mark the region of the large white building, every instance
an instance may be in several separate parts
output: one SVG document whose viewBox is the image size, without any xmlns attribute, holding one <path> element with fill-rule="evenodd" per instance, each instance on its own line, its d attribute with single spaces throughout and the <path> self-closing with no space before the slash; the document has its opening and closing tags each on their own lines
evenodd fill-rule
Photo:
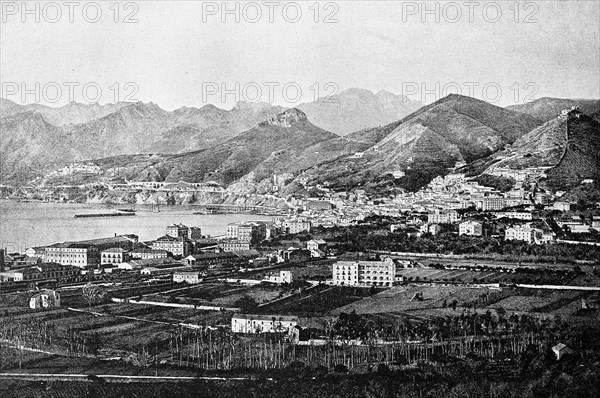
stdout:
<svg viewBox="0 0 600 398">
<path fill-rule="evenodd" d="M 295 234 L 303 232 L 310 232 L 311 224 L 309 221 L 307 221 L 296 219 L 283 220 L 282 227 L 285 233 L 290 234 Z"/>
<path fill-rule="evenodd" d="M 44 261 L 58 263 L 62 265 L 73 265 L 82 268 L 92 267 L 98 265 L 100 261 L 100 253 L 97 247 L 87 244 L 66 242 L 64 243 L 52 245 L 45 248 Z"/>
<path fill-rule="evenodd" d="M 488 211 L 501 210 L 504 208 L 509 206 L 509 204 L 515 204 L 506 198 L 502 197 L 484 197 L 482 198 L 477 198 L 474 200 L 477 209 L 480 209 L 484 211 Z"/>
<path fill-rule="evenodd" d="M 528 227 L 520 227 L 510 227 L 505 230 L 505 240 L 515 240 L 524 241 L 528 243 L 537 243 L 541 241 L 541 230 L 536 229 Z"/>
<path fill-rule="evenodd" d="M 250 242 L 254 244 L 258 243 L 263 240 L 267 238 L 267 228 L 265 223 L 261 222 L 257 222 L 249 221 L 251 222 L 237 223 L 231 223 L 227 225 L 227 239 L 234 239 L 239 241 Z"/>
<path fill-rule="evenodd" d="M 459 224 L 459 235 L 481 236 L 483 232 L 483 227 L 481 223 L 476 221 L 469 220 Z"/>
<path fill-rule="evenodd" d="M 435 211 L 428 214 L 428 224 L 450 223 L 454 223 L 458 221 L 459 217 L 458 213 L 454 210 L 450 210 L 444 211 L 435 210 Z"/>
<path fill-rule="evenodd" d="M 298 318 L 294 316 L 268 315 L 259 315 L 237 314 L 232 317 L 231 324 L 232 333 L 274 333 L 278 332 L 283 333 L 289 333 L 290 329 L 295 327 L 298 323 Z"/>
<path fill-rule="evenodd" d="M 166 235 L 176 238 L 181 238 L 193 240 L 203 239 L 202 238 L 201 228 L 197 227 L 189 227 L 185 225 L 181 224 L 175 224 L 167 226 L 166 231 Z"/>
<path fill-rule="evenodd" d="M 389 257 L 382 261 L 338 261 L 333 266 L 333 285 L 356 286 L 392 286 L 394 282 L 396 270 L 395 262 Z"/>
</svg>

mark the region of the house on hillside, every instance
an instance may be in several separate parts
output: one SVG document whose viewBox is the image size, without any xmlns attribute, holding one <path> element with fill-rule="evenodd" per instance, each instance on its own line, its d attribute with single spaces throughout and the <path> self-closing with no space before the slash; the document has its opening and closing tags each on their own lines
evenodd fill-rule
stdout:
<svg viewBox="0 0 600 398">
<path fill-rule="evenodd" d="M 306 248 L 311 251 L 313 250 L 317 251 L 318 250 L 325 252 L 327 249 L 327 242 L 321 239 L 312 239 L 314 240 L 309 240 L 306 244 Z"/>
<path fill-rule="evenodd" d="M 29 305 L 31 309 L 47 308 L 56 307 L 60 307 L 60 294 L 53 290 L 42 290 L 35 294 L 30 298 Z"/>
<path fill-rule="evenodd" d="M 563 343 L 560 343 L 552 347 L 552 351 L 555 353 L 556 359 L 556 360 L 560 360 L 564 355 L 572 353 L 573 351 Z"/>
<path fill-rule="evenodd" d="M 292 283 L 293 279 L 292 272 L 290 271 L 280 271 L 279 275 L 275 274 L 276 275 L 269 275 L 264 278 L 263 281 L 271 283 L 279 284 L 288 283 L 288 284 Z"/>
</svg>

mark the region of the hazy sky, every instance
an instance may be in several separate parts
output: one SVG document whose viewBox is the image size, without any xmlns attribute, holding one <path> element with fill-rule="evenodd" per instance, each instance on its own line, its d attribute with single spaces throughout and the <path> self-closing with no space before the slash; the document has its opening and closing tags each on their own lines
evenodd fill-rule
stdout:
<svg viewBox="0 0 600 398">
<path fill-rule="evenodd" d="M 155 103 L 168 110 L 183 106 L 201 106 L 209 102 L 221 107 L 230 107 L 238 100 L 263 100 L 289 106 L 352 87 L 408 94 L 414 99 L 431 102 L 450 92 L 458 91 L 505 105 L 546 96 L 580 98 L 600 98 L 600 1 L 522 1 L 515 7 L 515 1 L 477 2 L 394 1 L 280 2 L 228 2 L 227 6 L 233 13 L 223 15 L 223 2 L 179 1 L 151 1 L 121 2 L 115 7 L 113 1 L 81 2 L 72 10 L 63 3 L 28 2 L 30 14 L 25 14 L 21 2 L 2 1 L 0 36 L 0 71 L 4 97 L 23 104 L 23 87 L 40 95 L 27 94 L 24 103 L 53 100 L 60 106 L 69 100 L 68 83 L 80 84 L 73 88 L 74 100 L 98 99 L 102 103 L 122 100 L 135 91 L 134 99 Z M 123 23 L 130 13 L 135 23 Z M 88 91 L 84 98 L 82 88 L 86 83 Z M 229 90 L 224 99 L 221 94 L 223 88 Z M 96 88 L 102 89 L 102 97 L 96 95 Z M 94 24 L 98 8 L 102 14 Z"/>
</svg>

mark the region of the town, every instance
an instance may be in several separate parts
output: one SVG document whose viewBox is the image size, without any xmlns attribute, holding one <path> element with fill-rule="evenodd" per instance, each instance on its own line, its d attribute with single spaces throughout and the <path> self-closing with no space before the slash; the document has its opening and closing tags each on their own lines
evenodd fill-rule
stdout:
<svg viewBox="0 0 600 398">
<path fill-rule="evenodd" d="M 554 352 L 556 361 L 582 347 L 597 326 L 600 297 L 600 203 L 568 200 L 527 185 L 524 180 L 505 194 L 457 173 L 437 178 L 416 194 L 403 194 L 386 201 L 368 197 L 364 191 L 334 193 L 323 187 L 311 198 L 294 200 L 290 213 L 273 215 L 272 220 L 228 223 L 224 236 L 203 235 L 202 227 L 179 223 L 165 226 L 164 235 L 143 242 L 133 233 L 28 248 L 21 253 L 2 252 L 0 267 L 1 324 L 0 339 L 4 347 L 20 347 L 19 355 L 7 355 L 4 367 L 26 362 L 44 372 L 56 369 L 65 359 L 89 363 L 117 360 L 124 373 L 142 375 L 182 375 L 198 369 L 217 375 L 225 371 L 285 370 L 302 363 L 310 373 L 324 368 L 342 372 L 391 367 L 449 354 L 465 359 L 474 354 L 495 365 L 500 358 L 516 358 L 533 348 L 539 353 Z M 40 361 L 40 353 L 52 353 L 52 357 Z M 508 366 L 503 375 L 516 372 Z"/>
</svg>

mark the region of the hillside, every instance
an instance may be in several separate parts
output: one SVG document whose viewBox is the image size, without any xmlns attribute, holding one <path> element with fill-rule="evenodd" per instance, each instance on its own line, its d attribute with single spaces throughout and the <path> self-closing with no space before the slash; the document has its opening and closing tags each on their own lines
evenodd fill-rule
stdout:
<svg viewBox="0 0 600 398">
<path fill-rule="evenodd" d="M 278 151 L 286 151 L 293 155 L 297 155 L 305 149 L 314 145 L 337 137 L 336 135 L 321 129 L 311 124 L 304 113 L 295 109 L 290 109 L 266 121 L 222 144 L 206 150 L 184 154 L 174 157 L 169 161 L 173 166 L 167 178 L 168 182 L 182 180 L 196 182 L 207 180 L 214 180 L 227 184 L 232 183 L 250 172 Z M 286 155 L 281 162 L 271 160 L 270 172 L 286 171 L 284 164 L 291 160 Z"/>
<path fill-rule="evenodd" d="M 0 144 L 0 179 L 4 181 L 9 179 L 26 181 L 46 173 L 47 168 L 59 163 L 65 158 L 72 158 L 74 154 L 69 142 L 63 139 L 63 132 L 61 128 L 51 125 L 38 113 L 34 112 L 16 113 L 0 120 L 1 139 Z"/>
<path fill-rule="evenodd" d="M 543 97 L 527 103 L 525 104 L 513 105 L 506 108 L 509 109 L 527 114 L 533 117 L 541 120 L 545 122 L 553 119 L 564 109 L 570 109 L 574 106 L 579 107 L 580 111 L 600 121 L 600 100 L 578 99 L 563 99 L 559 98 Z"/>
<path fill-rule="evenodd" d="M 392 131 L 366 151 L 363 157 L 342 159 L 328 163 L 311 171 L 311 175 L 315 182 L 325 182 L 338 186 L 376 185 L 383 179 L 387 185 L 392 179 L 395 185 L 406 189 L 415 190 L 426 184 L 436 175 L 443 174 L 458 163 L 475 161 L 486 157 L 511 143 L 542 123 L 538 120 L 523 114 L 495 106 L 473 98 L 456 95 L 450 95 L 415 112 L 396 123 L 375 132 L 383 132 Z M 404 177 L 396 179 L 391 178 L 391 173 L 405 173 Z M 350 137 L 361 137 L 359 133 Z"/>
<path fill-rule="evenodd" d="M 600 123 L 581 113 L 580 117 L 569 118 L 568 124 L 568 139 L 565 151 L 562 156 L 557 165 L 547 172 L 547 178 L 546 183 L 551 187 L 555 189 L 568 189 L 576 186 L 580 184 L 582 180 L 589 179 L 600 180 Z"/>
<path fill-rule="evenodd" d="M 319 98 L 316 102 L 302 104 L 296 107 L 306 113 L 310 122 L 324 129 L 335 133 L 344 136 L 362 129 L 386 125 L 398 120 L 420 108 L 424 104 L 411 100 L 404 96 L 395 94 L 382 90 L 374 94 L 368 90 L 352 88 L 326 98 Z"/>
<path fill-rule="evenodd" d="M 529 168 L 546 167 L 546 178 L 544 183 L 553 189 L 570 189 L 580 184 L 583 179 L 600 179 L 600 158 L 598 154 L 600 150 L 600 124 L 589 116 L 577 111 L 572 111 L 566 116 L 556 117 L 528 133 L 516 141 L 504 151 L 493 156 L 493 165 L 486 169 L 487 174 L 500 167 L 515 170 L 521 170 Z"/>
<path fill-rule="evenodd" d="M 209 149 L 174 155 L 142 155 L 110 157 L 92 162 L 114 177 L 132 180 L 176 182 L 180 181 L 195 182 L 215 181 L 228 185 L 243 179 L 247 183 L 258 185 L 264 182 L 268 185 L 274 174 L 292 174 L 319 163 L 366 148 L 365 144 L 347 140 L 317 127 L 310 123 L 303 112 L 295 109 L 290 109 L 258 124 L 253 128 Z"/>
</svg>

